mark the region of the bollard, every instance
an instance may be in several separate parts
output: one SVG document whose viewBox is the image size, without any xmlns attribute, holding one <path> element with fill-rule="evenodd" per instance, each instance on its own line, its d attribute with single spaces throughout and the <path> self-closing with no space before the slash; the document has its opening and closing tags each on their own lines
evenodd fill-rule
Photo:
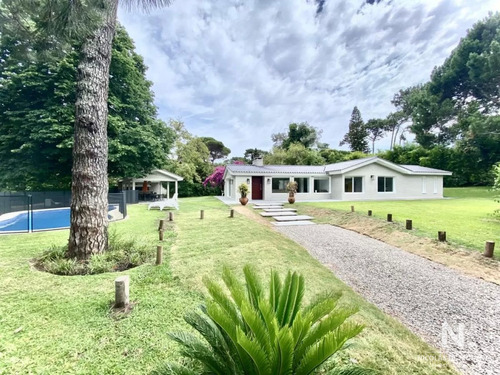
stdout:
<svg viewBox="0 0 500 375">
<path fill-rule="evenodd" d="M 162 229 L 160 230 L 159 231 L 159 241 L 163 241 L 164 237 L 164 230 Z"/>
<path fill-rule="evenodd" d="M 174 221 L 174 217 L 173 212 L 169 212 L 169 221 Z"/>
<path fill-rule="evenodd" d="M 372 210 L 368 210 L 368 216 L 372 216 Z"/>
<path fill-rule="evenodd" d="M 408 230 L 412 230 L 412 220 L 406 220 L 406 229 Z"/>
<path fill-rule="evenodd" d="M 438 240 L 441 242 L 446 242 L 446 231 L 438 231 Z"/>
<path fill-rule="evenodd" d="M 160 231 L 164 229 L 164 221 L 162 218 L 159 222 L 159 225 L 158 230 Z"/>
<path fill-rule="evenodd" d="M 351 212 L 355 212 L 355 210 L 354 206 L 351 206 Z"/>
<path fill-rule="evenodd" d="M 128 275 L 124 275 L 126 276 L 121 276 L 115 279 L 115 301 L 114 308 L 124 308 L 128 306 L 129 302 L 129 287 L 130 279 Z"/>
<path fill-rule="evenodd" d="M 164 246 L 157 246 L 157 250 L 156 265 L 161 265 L 162 263 L 163 247 Z"/>
<path fill-rule="evenodd" d="M 388 222 L 392 222 L 392 214 L 387 214 L 387 220 Z"/>
<path fill-rule="evenodd" d="M 200 219 L 204 219 L 204 210 L 200 210 Z"/>
<path fill-rule="evenodd" d="M 486 241 L 485 245 L 485 249 L 483 255 L 486 257 L 492 258 L 494 253 L 495 242 L 491 241 Z"/>
<path fill-rule="evenodd" d="M 234 209 L 231 209 L 230 212 L 230 216 L 228 217 L 233 218 L 234 218 Z"/>
</svg>

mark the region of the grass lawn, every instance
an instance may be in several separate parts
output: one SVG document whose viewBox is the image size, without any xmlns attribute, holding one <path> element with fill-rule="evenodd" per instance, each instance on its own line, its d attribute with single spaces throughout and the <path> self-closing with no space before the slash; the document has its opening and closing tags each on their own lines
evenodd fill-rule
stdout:
<svg viewBox="0 0 500 375">
<path fill-rule="evenodd" d="M 394 222 L 405 223 L 406 219 L 412 219 L 415 234 L 437 239 L 437 231 L 446 231 L 449 242 L 482 252 L 486 241 L 495 241 L 498 247 L 500 243 L 500 220 L 492 216 L 495 209 L 500 208 L 500 204 L 493 200 L 495 193 L 486 188 L 477 188 L 445 188 L 444 196 L 450 199 L 436 200 L 387 201 L 343 202 L 313 203 L 299 203 L 299 205 L 332 209 L 343 211 L 350 211 L 351 204 L 355 206 L 356 212 L 366 216 L 368 210 L 372 210 L 374 218 L 386 219 L 387 213 L 392 213 Z M 496 251 L 495 257 L 500 259 L 500 251 Z"/>
<path fill-rule="evenodd" d="M 298 245 L 261 223 L 239 214 L 233 219 L 228 218 L 228 207 L 213 198 L 194 198 L 181 200 L 181 210 L 175 213 L 175 224 L 169 227 L 164 245 L 167 250 L 163 266 L 144 265 L 121 273 L 109 273 L 93 276 L 58 276 L 42 273 L 30 268 L 29 261 L 52 244 L 62 245 L 67 241 L 68 231 L 5 236 L 0 237 L 0 368 L 0 374 L 147 374 L 166 361 L 180 361 L 178 347 L 165 336 L 166 331 L 188 328 L 182 318 L 184 312 L 199 305 L 203 295 L 202 276 L 207 275 L 217 277 L 221 272 L 223 264 L 227 264 L 241 275 L 241 267 L 246 263 L 254 263 L 263 275 L 267 276 L 271 268 L 283 271 L 291 269 L 301 272 L 306 278 L 307 299 L 322 291 L 344 290 L 344 304 L 357 305 L 361 310 L 357 317 L 368 326 L 360 337 L 353 341 L 354 345 L 337 357 L 336 361 L 350 361 L 379 370 L 381 374 L 457 374 L 447 363 L 429 359 L 435 357 L 436 352 L 402 325 L 359 297 Z M 111 225 L 121 234 L 138 238 L 153 247 L 157 245 L 157 220 L 166 216 L 165 212 L 149 211 L 142 205 L 129 206 L 129 219 Z M 109 309 L 114 293 L 113 281 L 120 274 L 131 275 L 131 299 L 137 304 L 128 317 L 111 317 Z M 205 220 L 199 220 L 199 209 L 205 209 Z"/>
</svg>

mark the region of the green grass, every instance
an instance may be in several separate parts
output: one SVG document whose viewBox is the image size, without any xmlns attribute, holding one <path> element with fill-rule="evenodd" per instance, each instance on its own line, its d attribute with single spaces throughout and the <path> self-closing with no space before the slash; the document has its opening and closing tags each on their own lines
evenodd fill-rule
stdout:
<svg viewBox="0 0 500 375">
<path fill-rule="evenodd" d="M 30 268 L 29 261 L 51 245 L 62 245 L 67 241 L 68 231 L 62 231 L 0 237 L 0 374 L 57 374 L 61 373 L 82 374 L 147 374 L 166 361 L 181 361 L 178 347 L 166 337 L 166 331 L 188 329 L 181 316 L 189 309 L 196 308 L 202 301 L 203 292 L 202 279 L 205 275 L 219 277 L 224 263 L 240 274 L 244 263 L 254 263 L 261 274 L 267 278 L 270 269 L 274 268 L 282 272 L 289 269 L 297 270 L 306 277 L 307 299 L 320 292 L 336 290 L 344 290 L 344 304 L 360 306 L 358 319 L 368 326 L 349 349 L 338 357 L 337 361 L 353 360 L 361 365 L 377 369 L 383 374 L 456 374 L 447 363 L 427 360 L 436 354 L 434 350 L 396 321 L 365 301 L 340 281 L 326 268 L 314 259 L 300 246 L 264 225 L 238 214 L 233 220 L 228 218 L 229 209 L 214 198 L 193 198 L 181 200 L 181 210 L 175 213 L 175 225 L 167 231 L 164 247 L 172 250 L 166 252 L 164 266 L 145 265 L 120 273 L 66 277 L 39 272 Z M 157 246 L 157 220 L 166 214 L 146 210 L 145 206 L 129 206 L 129 219 L 113 224 L 118 232 L 133 237 L 150 246 Z M 109 309 L 113 296 L 113 280 L 121 274 L 131 275 L 131 299 L 137 303 L 128 317 L 112 317 Z M 199 220 L 199 209 L 205 209 L 205 220 Z"/>
<path fill-rule="evenodd" d="M 434 200 L 388 201 L 343 202 L 313 203 L 298 203 L 304 205 L 346 211 L 350 211 L 351 204 L 355 206 L 355 211 L 365 216 L 368 210 L 372 210 L 374 218 L 386 219 L 388 213 L 392 213 L 394 222 L 404 223 L 408 219 L 412 220 L 415 234 L 437 239 L 437 231 L 447 231 L 447 239 L 450 243 L 460 245 L 478 251 L 483 251 L 485 241 L 493 241 L 500 244 L 500 220 L 492 215 L 495 209 L 499 208 L 500 204 L 493 200 L 495 193 L 486 188 L 447 188 L 444 195 L 450 199 Z M 495 256 L 500 257 L 500 253 Z"/>
</svg>

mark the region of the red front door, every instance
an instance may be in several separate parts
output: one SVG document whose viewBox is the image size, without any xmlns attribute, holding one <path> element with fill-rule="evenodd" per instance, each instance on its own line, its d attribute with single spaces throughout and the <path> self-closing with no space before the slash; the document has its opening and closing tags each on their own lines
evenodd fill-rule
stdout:
<svg viewBox="0 0 500 375">
<path fill-rule="evenodd" d="M 256 176 L 252 177 L 252 191 L 251 189 L 252 200 L 259 200 L 263 199 L 263 176 L 255 177 Z"/>
</svg>

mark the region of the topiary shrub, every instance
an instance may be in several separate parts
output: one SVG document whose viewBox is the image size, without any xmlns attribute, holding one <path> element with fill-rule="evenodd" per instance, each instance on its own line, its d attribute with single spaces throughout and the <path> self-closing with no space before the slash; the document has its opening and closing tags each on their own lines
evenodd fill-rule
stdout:
<svg viewBox="0 0 500 375">
<path fill-rule="evenodd" d="M 188 313 L 185 317 L 186 322 L 198 332 L 201 336 L 183 332 L 173 332 L 168 335 L 182 346 L 182 354 L 192 361 L 192 368 L 170 363 L 155 373 L 186 375 L 201 374 L 240 375 L 244 374 L 275 375 L 283 374 L 304 375 L 313 373 L 329 358 L 344 347 L 347 341 L 359 334 L 364 326 L 348 320 L 357 310 L 338 307 L 340 295 L 317 298 L 306 307 L 301 306 L 304 293 L 304 279 L 300 274 L 288 272 L 283 283 L 276 271 L 272 271 L 270 281 L 266 292 L 255 272 L 249 265 L 243 268 L 246 284 L 242 284 L 228 268 L 224 268 L 222 277 L 229 294 L 217 283 L 209 279 L 203 279 L 210 296 L 199 312 Z M 332 374 L 365 374 L 373 372 L 360 368 L 337 369 Z"/>
</svg>

